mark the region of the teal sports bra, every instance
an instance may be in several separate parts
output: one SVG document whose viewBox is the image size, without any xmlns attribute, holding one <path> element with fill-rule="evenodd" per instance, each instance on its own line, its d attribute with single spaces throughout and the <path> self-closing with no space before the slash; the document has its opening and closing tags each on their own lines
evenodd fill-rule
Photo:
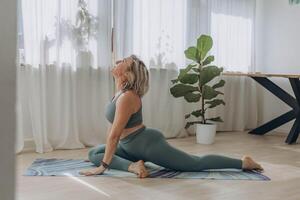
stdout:
<svg viewBox="0 0 300 200">
<path fill-rule="evenodd" d="M 119 92 L 121 93 L 111 99 L 110 103 L 107 105 L 106 110 L 105 117 L 106 115 L 107 120 L 111 123 L 113 123 L 115 114 L 116 106 L 116 102 L 117 98 L 124 92 Z M 140 108 L 137 112 L 136 112 L 132 114 L 127 123 L 125 127 L 126 128 L 131 128 L 140 124 L 143 122 L 142 113 L 142 104 Z"/>
</svg>

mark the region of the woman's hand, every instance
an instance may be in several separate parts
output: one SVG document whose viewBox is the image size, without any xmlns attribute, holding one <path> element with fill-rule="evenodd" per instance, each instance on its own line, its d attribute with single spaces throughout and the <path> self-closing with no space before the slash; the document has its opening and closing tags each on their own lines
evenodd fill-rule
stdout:
<svg viewBox="0 0 300 200">
<path fill-rule="evenodd" d="M 79 174 L 87 176 L 98 175 L 103 173 L 106 169 L 106 167 L 105 169 L 102 165 L 96 168 L 88 169 L 89 170 L 80 171 Z"/>
</svg>

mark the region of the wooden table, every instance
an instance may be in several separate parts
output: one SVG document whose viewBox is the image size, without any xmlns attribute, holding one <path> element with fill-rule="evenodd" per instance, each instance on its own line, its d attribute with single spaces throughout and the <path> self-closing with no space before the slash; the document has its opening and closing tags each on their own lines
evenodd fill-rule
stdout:
<svg viewBox="0 0 300 200">
<path fill-rule="evenodd" d="M 231 76 L 247 76 L 252 78 L 266 89 L 276 96 L 292 108 L 291 110 L 254 129 L 249 132 L 250 134 L 263 135 L 280 126 L 294 119 L 296 119 L 286 139 L 285 143 L 291 144 L 296 142 L 300 131 L 300 82 L 299 77 L 300 79 L 300 74 L 297 75 L 293 74 L 281 74 L 255 73 L 251 73 L 229 72 L 223 72 L 222 75 Z M 288 78 L 295 96 L 295 97 L 292 96 L 284 90 L 269 79 L 269 77 L 275 77 Z"/>
</svg>

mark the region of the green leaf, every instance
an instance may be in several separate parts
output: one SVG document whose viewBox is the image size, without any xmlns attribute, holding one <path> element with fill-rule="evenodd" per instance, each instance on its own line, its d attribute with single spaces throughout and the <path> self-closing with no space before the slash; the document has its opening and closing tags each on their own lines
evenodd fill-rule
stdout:
<svg viewBox="0 0 300 200">
<path fill-rule="evenodd" d="M 180 97 L 186 95 L 186 94 L 194 91 L 198 91 L 198 87 L 196 87 L 188 85 L 181 84 L 178 84 L 174 85 L 174 86 L 170 88 L 170 91 L 173 96 L 177 98 L 178 97 Z"/>
<path fill-rule="evenodd" d="M 192 68 L 193 71 L 197 73 L 201 72 L 200 71 L 199 68 Z"/>
<path fill-rule="evenodd" d="M 184 95 L 184 99 L 188 102 L 198 102 L 199 101 L 201 96 L 200 93 L 196 93 L 196 94 L 192 92 L 188 93 Z"/>
<path fill-rule="evenodd" d="M 180 77 L 180 82 L 184 83 L 185 84 L 196 84 L 194 83 L 198 82 L 199 78 L 198 80 L 198 75 L 194 73 L 192 74 L 185 74 L 185 77 L 184 75 L 181 79 Z"/>
<path fill-rule="evenodd" d="M 174 84 L 178 82 L 180 80 L 176 79 L 174 79 L 170 81 Z"/>
<path fill-rule="evenodd" d="M 217 117 L 213 118 L 205 119 L 208 120 L 218 122 L 225 122 L 220 118 L 222 117 Z"/>
<path fill-rule="evenodd" d="M 207 101 L 206 100 L 205 104 L 210 104 L 208 108 L 213 108 L 221 104 L 225 105 L 225 102 L 221 99 L 213 99 L 215 100 Z"/>
<path fill-rule="evenodd" d="M 205 66 L 209 64 L 214 61 L 214 56 L 211 55 L 209 56 L 204 60 L 202 64 L 204 65 L 202 66 Z"/>
<path fill-rule="evenodd" d="M 180 69 L 180 72 L 178 76 L 178 79 L 180 79 L 186 75 L 194 66 L 197 66 L 194 64 L 189 64 L 186 68 L 182 69 Z"/>
<path fill-rule="evenodd" d="M 186 120 L 188 118 L 192 115 L 190 114 L 186 114 L 185 117 Z"/>
<path fill-rule="evenodd" d="M 185 129 L 188 129 L 191 125 L 196 124 L 201 124 L 201 121 L 194 121 L 192 122 L 187 122 L 185 126 Z"/>
<path fill-rule="evenodd" d="M 196 66 L 196 64 L 192 64 L 188 65 L 185 69 L 180 69 L 180 72 L 177 79 L 174 79 L 170 81 L 174 84 L 176 83 L 190 71 L 192 67 Z"/>
<path fill-rule="evenodd" d="M 222 94 L 223 94 L 222 92 L 214 90 L 213 88 L 207 85 L 204 85 L 202 88 L 202 96 L 204 99 L 208 99 L 209 100 L 215 98 L 217 95 Z"/>
<path fill-rule="evenodd" d="M 219 88 L 224 86 L 225 85 L 225 81 L 224 80 L 220 80 L 218 83 L 212 86 L 213 89 Z"/>
<path fill-rule="evenodd" d="M 197 48 L 199 52 L 199 56 L 201 61 L 205 58 L 209 50 L 212 48 L 213 42 L 212 38 L 208 35 L 201 35 L 197 40 Z"/>
<path fill-rule="evenodd" d="M 203 113 L 201 109 L 199 110 L 194 111 L 190 114 L 196 117 L 203 116 Z"/>
<path fill-rule="evenodd" d="M 203 68 L 200 74 L 200 88 L 203 84 L 204 85 L 209 82 L 216 77 L 220 75 L 223 70 L 223 68 L 220 68 L 216 66 L 208 66 Z"/>
<path fill-rule="evenodd" d="M 195 47 L 190 47 L 184 51 L 186 57 L 189 59 L 193 60 L 197 62 L 199 60 L 198 57 L 198 49 Z"/>
</svg>

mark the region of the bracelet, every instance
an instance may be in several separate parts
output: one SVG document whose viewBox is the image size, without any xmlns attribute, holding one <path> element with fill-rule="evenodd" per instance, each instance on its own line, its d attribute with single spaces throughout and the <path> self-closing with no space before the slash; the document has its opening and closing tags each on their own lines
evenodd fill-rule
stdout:
<svg viewBox="0 0 300 200">
<path fill-rule="evenodd" d="M 103 161 L 101 161 L 101 165 L 106 169 L 109 168 L 109 165 Z"/>
</svg>

